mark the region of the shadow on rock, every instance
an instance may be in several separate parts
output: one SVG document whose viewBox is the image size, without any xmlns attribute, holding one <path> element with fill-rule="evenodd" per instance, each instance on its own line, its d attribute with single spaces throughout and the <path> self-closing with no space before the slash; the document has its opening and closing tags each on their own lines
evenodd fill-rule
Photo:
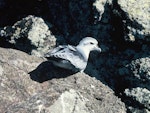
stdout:
<svg viewBox="0 0 150 113">
<path fill-rule="evenodd" d="M 76 72 L 69 71 L 71 70 L 62 69 L 58 67 L 56 67 L 51 63 L 47 61 L 42 63 L 36 68 L 36 69 L 30 72 L 29 71 L 30 77 L 32 80 L 33 80 L 41 83 L 52 79 L 55 78 L 64 78 L 71 75 L 75 73 Z"/>
</svg>

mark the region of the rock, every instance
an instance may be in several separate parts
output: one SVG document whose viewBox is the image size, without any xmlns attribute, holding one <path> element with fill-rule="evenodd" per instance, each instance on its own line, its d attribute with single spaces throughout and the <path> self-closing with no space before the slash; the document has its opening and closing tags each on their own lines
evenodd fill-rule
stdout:
<svg viewBox="0 0 150 113">
<path fill-rule="evenodd" d="M 5 4 L 4 0 L 0 0 L 0 9 L 4 7 L 5 5 Z"/>
<path fill-rule="evenodd" d="M 141 103 L 141 107 L 142 106 L 146 109 L 148 110 L 145 110 L 150 112 L 150 91 L 148 89 L 144 88 L 136 87 L 138 88 L 126 89 L 125 92 L 126 96 L 130 97 L 131 98 L 135 101 L 137 101 L 140 105 Z"/>
<path fill-rule="evenodd" d="M 68 113 L 72 112 L 73 113 L 78 113 L 82 111 L 82 113 L 105 113 L 109 112 L 120 113 L 126 113 L 126 109 L 124 103 L 122 103 L 120 99 L 115 96 L 113 91 L 108 87 L 103 84 L 99 81 L 95 79 L 84 73 L 78 73 L 74 74 L 66 70 L 60 69 L 47 62 L 41 58 L 35 57 L 36 56 L 31 56 L 23 52 L 17 50 L 0 48 L 0 63 L 3 70 L 2 74 L 0 74 L 0 82 L 1 80 L 0 89 L 0 106 L 1 112 L 16 113 L 24 112 L 33 113 L 43 112 L 50 113 L 56 113 L 60 112 Z"/>
<path fill-rule="evenodd" d="M 149 109 L 148 103 L 149 101 L 149 95 L 148 97 L 150 90 L 150 69 L 150 59 L 149 46 L 145 46 L 144 49 L 138 52 L 131 50 L 126 50 L 126 52 L 124 52 L 123 56 L 126 56 L 126 60 L 127 58 L 131 58 L 131 60 L 128 60 L 121 62 L 120 65 L 122 64 L 123 65 L 122 68 L 118 69 L 118 72 L 120 76 L 120 82 L 118 83 L 118 87 L 121 86 L 122 86 L 122 91 L 126 94 L 123 94 L 123 99 L 126 104 L 128 109 L 130 112 L 134 112 L 136 113 L 141 112 L 148 113 Z"/>
<path fill-rule="evenodd" d="M 45 1 L 41 0 L 33 1 L 29 4 L 28 1 L 18 1 L 14 3 L 13 1 L 9 1 L 3 0 L 6 2 L 5 7 L 8 7 L 6 11 L 6 8 L 3 8 L 2 13 L 2 18 L 0 18 L 0 25 L 5 26 L 3 25 L 8 25 L 10 26 L 18 20 L 30 14 L 38 15 L 38 17 L 41 17 L 53 25 L 51 31 L 57 38 L 57 43 L 58 45 L 63 44 L 69 44 L 76 45 L 82 38 L 87 36 L 91 36 L 98 39 L 102 43 L 104 40 L 105 42 L 110 41 L 111 34 L 109 34 L 112 28 L 110 24 L 109 24 L 111 19 L 110 16 L 110 8 L 112 1 L 113 0 L 106 0 L 86 1 L 88 0 L 76 1 L 73 0 L 69 1 L 67 0 L 63 1 L 59 1 L 59 0 L 55 1 L 49 0 Z M 41 34 L 46 34 L 47 30 L 46 28 Z M 50 34 L 52 38 L 54 36 Z M 33 47 L 31 48 L 34 48 L 34 44 Z M 31 53 L 30 50 L 29 53 Z"/>
<path fill-rule="evenodd" d="M 3 69 L 1 65 L 0 67 L 0 75 L 4 74 L 3 73 Z"/>
<path fill-rule="evenodd" d="M 105 43 L 111 40 L 110 38 L 111 36 L 109 33 L 111 29 L 110 21 L 111 17 L 110 16 L 110 12 L 111 0 L 101 0 L 89 1 L 83 0 L 79 2 L 77 1 L 72 0 L 71 2 L 70 0 L 69 7 L 71 9 L 69 9 L 72 20 L 75 24 L 74 25 L 74 26 L 71 24 L 69 25 L 74 27 L 72 27 L 73 31 L 74 29 L 73 34 L 69 34 L 72 36 L 71 41 L 72 42 L 76 42 L 76 40 L 78 41 L 82 38 L 86 36 L 91 36 L 97 39 L 98 41 L 99 39 L 101 43 L 105 42 Z M 79 38 L 76 38 L 77 37 Z"/>
<path fill-rule="evenodd" d="M 129 98 L 125 99 L 129 101 L 132 103 L 136 102 L 135 101 L 139 102 L 135 104 L 137 106 L 131 109 L 134 110 L 136 112 L 141 110 L 141 112 L 146 111 L 149 111 L 150 112 L 149 110 L 150 106 L 149 107 L 150 103 L 150 86 L 149 88 L 150 84 L 150 57 L 146 57 L 144 58 L 140 58 L 132 61 L 131 64 L 127 65 L 128 73 L 126 73 L 125 80 L 128 81 L 128 85 L 131 89 L 132 90 L 126 89 L 125 90 L 125 94 L 127 97 L 131 97 L 128 99 Z M 143 106 L 141 109 L 140 106 Z M 136 87 L 138 88 L 133 88 Z M 135 110 L 138 109 L 140 110 Z M 147 113 L 149 112 L 145 112 Z"/>
<path fill-rule="evenodd" d="M 131 113 L 149 113 L 150 111 L 144 108 L 142 109 L 140 109 L 130 106 L 129 109 Z"/>
<path fill-rule="evenodd" d="M 140 0 L 118 0 L 118 4 L 119 6 L 126 16 L 122 17 L 122 18 L 124 22 L 125 27 L 126 25 L 126 31 L 128 31 L 125 37 L 126 37 L 126 39 L 130 41 L 141 40 L 141 39 L 146 41 L 150 41 L 150 12 L 149 14 L 150 1 L 148 0 L 138 1 Z"/>
<path fill-rule="evenodd" d="M 61 113 L 61 112 L 65 113 L 69 113 L 73 112 L 78 113 L 80 112 L 85 113 L 90 113 L 88 109 L 89 108 L 87 108 L 85 103 L 89 101 L 88 100 L 82 96 L 79 92 L 77 92 L 74 90 L 70 89 L 69 91 L 65 91 L 64 94 L 63 92 L 56 102 L 54 102 L 54 104 L 50 107 L 50 111 L 53 113 Z"/>
<path fill-rule="evenodd" d="M 125 80 L 128 81 L 128 87 L 144 87 L 148 89 L 149 91 L 150 89 L 149 85 L 150 87 L 150 57 L 144 57 L 146 58 L 141 58 L 134 60 L 130 61 L 132 62 L 128 64 L 125 66 L 126 67 L 119 69 L 122 70 Z"/>
<path fill-rule="evenodd" d="M 136 78 L 137 76 L 137 78 L 142 80 L 143 81 L 150 81 L 150 57 L 147 57 L 143 58 L 137 59 L 134 61 L 135 60 L 132 61 L 130 66 L 133 73 Z"/>
<path fill-rule="evenodd" d="M 16 22 L 13 26 L 9 26 L 5 27 L 4 28 L 0 30 L 0 36 L 4 38 L 4 40 L 8 41 L 9 43 L 14 45 L 17 49 L 24 51 L 30 54 L 33 54 L 39 56 L 43 56 L 43 54 L 48 52 L 49 50 L 49 49 L 53 48 L 56 44 L 56 39 L 50 32 L 48 27 L 42 18 L 31 16 L 27 16 L 29 17 L 24 18 L 20 21 Z M 6 42 L 5 45 L 6 47 Z"/>
<path fill-rule="evenodd" d="M 99 13 L 99 16 L 98 15 L 94 15 L 94 18 L 99 20 L 99 21 L 102 21 L 102 22 L 107 23 L 109 22 L 108 20 L 111 19 L 109 16 L 105 17 L 105 19 L 102 19 L 102 16 L 103 16 L 103 18 L 104 18 L 104 15 L 103 14 L 104 14 L 104 11 L 106 11 L 108 9 L 106 7 L 108 3 L 110 5 L 112 4 L 112 0 L 96 0 L 93 4 L 94 7 L 96 7 L 98 13 Z M 110 14 L 108 13 L 108 14 Z M 101 19 L 102 19 L 102 20 Z M 107 21 L 106 21 L 107 20 Z"/>
</svg>

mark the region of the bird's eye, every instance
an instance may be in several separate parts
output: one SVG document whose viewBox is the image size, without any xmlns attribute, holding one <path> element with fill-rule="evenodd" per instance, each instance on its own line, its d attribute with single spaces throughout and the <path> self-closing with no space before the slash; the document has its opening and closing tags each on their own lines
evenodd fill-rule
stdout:
<svg viewBox="0 0 150 113">
<path fill-rule="evenodd" d="M 92 45 L 95 43 L 91 42 L 89 43 Z"/>
</svg>

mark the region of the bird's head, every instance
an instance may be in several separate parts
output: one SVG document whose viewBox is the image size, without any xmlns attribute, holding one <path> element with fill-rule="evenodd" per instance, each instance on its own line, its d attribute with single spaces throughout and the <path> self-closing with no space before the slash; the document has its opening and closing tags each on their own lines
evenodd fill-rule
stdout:
<svg viewBox="0 0 150 113">
<path fill-rule="evenodd" d="M 84 38 L 79 42 L 78 47 L 83 47 L 85 49 L 89 51 L 91 51 L 95 50 L 101 52 L 101 48 L 99 47 L 98 46 L 98 41 L 95 39 L 91 37 L 86 37 Z"/>
</svg>

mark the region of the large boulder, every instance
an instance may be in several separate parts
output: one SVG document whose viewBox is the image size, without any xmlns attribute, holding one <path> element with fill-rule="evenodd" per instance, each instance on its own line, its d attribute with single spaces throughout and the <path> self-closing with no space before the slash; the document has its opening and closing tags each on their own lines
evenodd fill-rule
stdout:
<svg viewBox="0 0 150 113">
<path fill-rule="evenodd" d="M 65 113 L 81 113 L 79 112 L 86 113 L 105 113 L 109 112 L 120 113 L 126 113 L 126 109 L 124 103 L 122 103 L 120 99 L 114 95 L 114 92 L 108 87 L 99 81 L 95 79 L 84 73 L 79 73 L 73 74 L 72 72 L 55 67 L 50 63 L 45 61 L 44 59 L 29 55 L 23 52 L 17 50 L 0 48 L 0 82 L 1 80 L 0 89 L 0 106 L 1 112 L 18 113 L 22 112 L 35 113 L 41 112 L 54 113 L 64 112 Z"/>
<path fill-rule="evenodd" d="M 0 32 L 1 39 L 5 40 L 5 44 L 3 43 L 0 45 L 7 47 L 8 44 L 12 44 L 15 48 L 26 52 L 30 54 L 33 54 L 37 56 L 43 56 L 43 54 L 49 51 L 49 49 L 53 48 L 56 44 L 56 40 L 55 36 L 51 34 L 51 31 L 50 31 L 48 26 L 41 17 L 36 17 L 29 15 L 28 17 L 24 18 L 21 20 L 17 22 L 12 26 L 7 26 L 1 29 Z"/>
</svg>

